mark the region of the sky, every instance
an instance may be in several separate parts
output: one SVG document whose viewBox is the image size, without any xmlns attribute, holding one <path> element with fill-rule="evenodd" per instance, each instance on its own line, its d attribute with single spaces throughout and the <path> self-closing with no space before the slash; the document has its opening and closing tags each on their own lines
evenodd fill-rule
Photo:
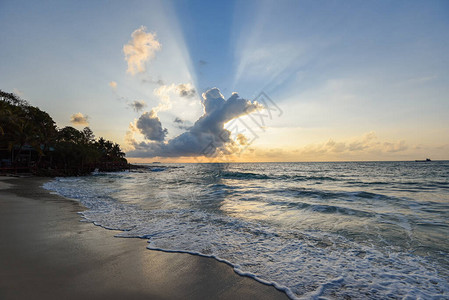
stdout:
<svg viewBox="0 0 449 300">
<path fill-rule="evenodd" d="M 72 126 L 79 129 L 89 126 L 95 134 L 119 143 L 131 162 L 152 162 L 347 161 L 449 159 L 449 1 L 211 1 L 42 1 L 0 0 L 0 89 L 15 93 L 51 115 L 59 127 Z"/>
</svg>

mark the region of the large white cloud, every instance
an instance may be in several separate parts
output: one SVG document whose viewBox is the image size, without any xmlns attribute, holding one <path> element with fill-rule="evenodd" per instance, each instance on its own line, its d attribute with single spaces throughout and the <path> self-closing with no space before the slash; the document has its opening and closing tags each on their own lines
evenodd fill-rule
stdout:
<svg viewBox="0 0 449 300">
<path fill-rule="evenodd" d="M 155 33 L 146 33 L 146 27 L 142 26 L 136 30 L 132 34 L 132 40 L 128 44 L 124 45 L 123 50 L 128 66 L 127 72 L 132 74 L 141 73 L 145 71 L 145 63 L 151 59 L 155 57 L 155 52 L 161 50 L 161 45 L 157 39 Z"/>
<path fill-rule="evenodd" d="M 132 144 L 133 150 L 126 153 L 130 157 L 155 157 L 204 156 L 216 151 L 226 154 L 231 154 L 233 141 L 231 138 L 231 132 L 223 127 L 224 125 L 231 120 L 263 108 L 264 107 L 255 101 L 253 102 L 240 98 L 237 93 L 233 93 L 229 99 L 225 100 L 223 96 L 217 88 L 213 88 L 202 94 L 203 100 L 204 114 L 199 118 L 189 130 L 166 142 L 159 141 L 159 142 L 144 141 L 139 143 L 132 139 Z"/>
</svg>

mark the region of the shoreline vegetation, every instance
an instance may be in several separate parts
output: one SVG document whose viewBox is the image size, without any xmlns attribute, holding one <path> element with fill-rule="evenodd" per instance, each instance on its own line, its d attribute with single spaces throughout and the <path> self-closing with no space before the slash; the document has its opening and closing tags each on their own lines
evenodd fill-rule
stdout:
<svg viewBox="0 0 449 300">
<path fill-rule="evenodd" d="M 96 170 L 101 171 L 123 171 L 131 168 L 125 157 L 125 153 L 121 150 L 120 145 L 101 137 L 97 140 L 90 127 L 85 127 L 82 131 L 70 126 L 58 128 L 49 114 L 30 104 L 13 93 L 8 93 L 0 90 L 0 174 L 33 174 L 39 176 L 77 176 L 89 174 Z"/>
</svg>

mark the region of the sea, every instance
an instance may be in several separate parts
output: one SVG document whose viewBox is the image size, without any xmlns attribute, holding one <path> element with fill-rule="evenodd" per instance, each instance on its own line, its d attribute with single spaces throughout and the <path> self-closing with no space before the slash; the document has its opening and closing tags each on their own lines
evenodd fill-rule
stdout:
<svg viewBox="0 0 449 300">
<path fill-rule="evenodd" d="M 45 184 L 45 188 L 63 196 L 77 200 L 88 209 L 81 213 L 83 220 L 105 228 L 122 231 L 116 236 L 148 239 L 148 249 L 186 253 L 208 257 L 227 263 L 240 275 L 248 276 L 286 292 L 291 299 L 449 299 L 449 161 L 427 162 L 238 163 L 182 164 L 148 164 L 139 169 L 116 173 L 95 172 L 90 176 L 57 178 Z"/>
</svg>

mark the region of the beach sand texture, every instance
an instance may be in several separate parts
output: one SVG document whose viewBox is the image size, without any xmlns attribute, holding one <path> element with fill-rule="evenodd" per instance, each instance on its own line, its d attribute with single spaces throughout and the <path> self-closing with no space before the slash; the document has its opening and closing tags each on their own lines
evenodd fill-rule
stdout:
<svg viewBox="0 0 449 300">
<path fill-rule="evenodd" d="M 250 278 L 237 275 L 230 266 L 212 259 L 186 254 L 168 253 L 146 249 L 147 240 L 114 238 L 115 231 L 106 230 L 86 222 L 80 222 L 81 217 L 75 213 L 84 209 L 77 202 L 52 194 L 40 187 L 48 178 L 22 178 L 0 177 L 0 299 L 81 299 L 85 297 L 91 299 L 289 299 L 286 295 L 273 287 L 262 284 Z"/>
</svg>

